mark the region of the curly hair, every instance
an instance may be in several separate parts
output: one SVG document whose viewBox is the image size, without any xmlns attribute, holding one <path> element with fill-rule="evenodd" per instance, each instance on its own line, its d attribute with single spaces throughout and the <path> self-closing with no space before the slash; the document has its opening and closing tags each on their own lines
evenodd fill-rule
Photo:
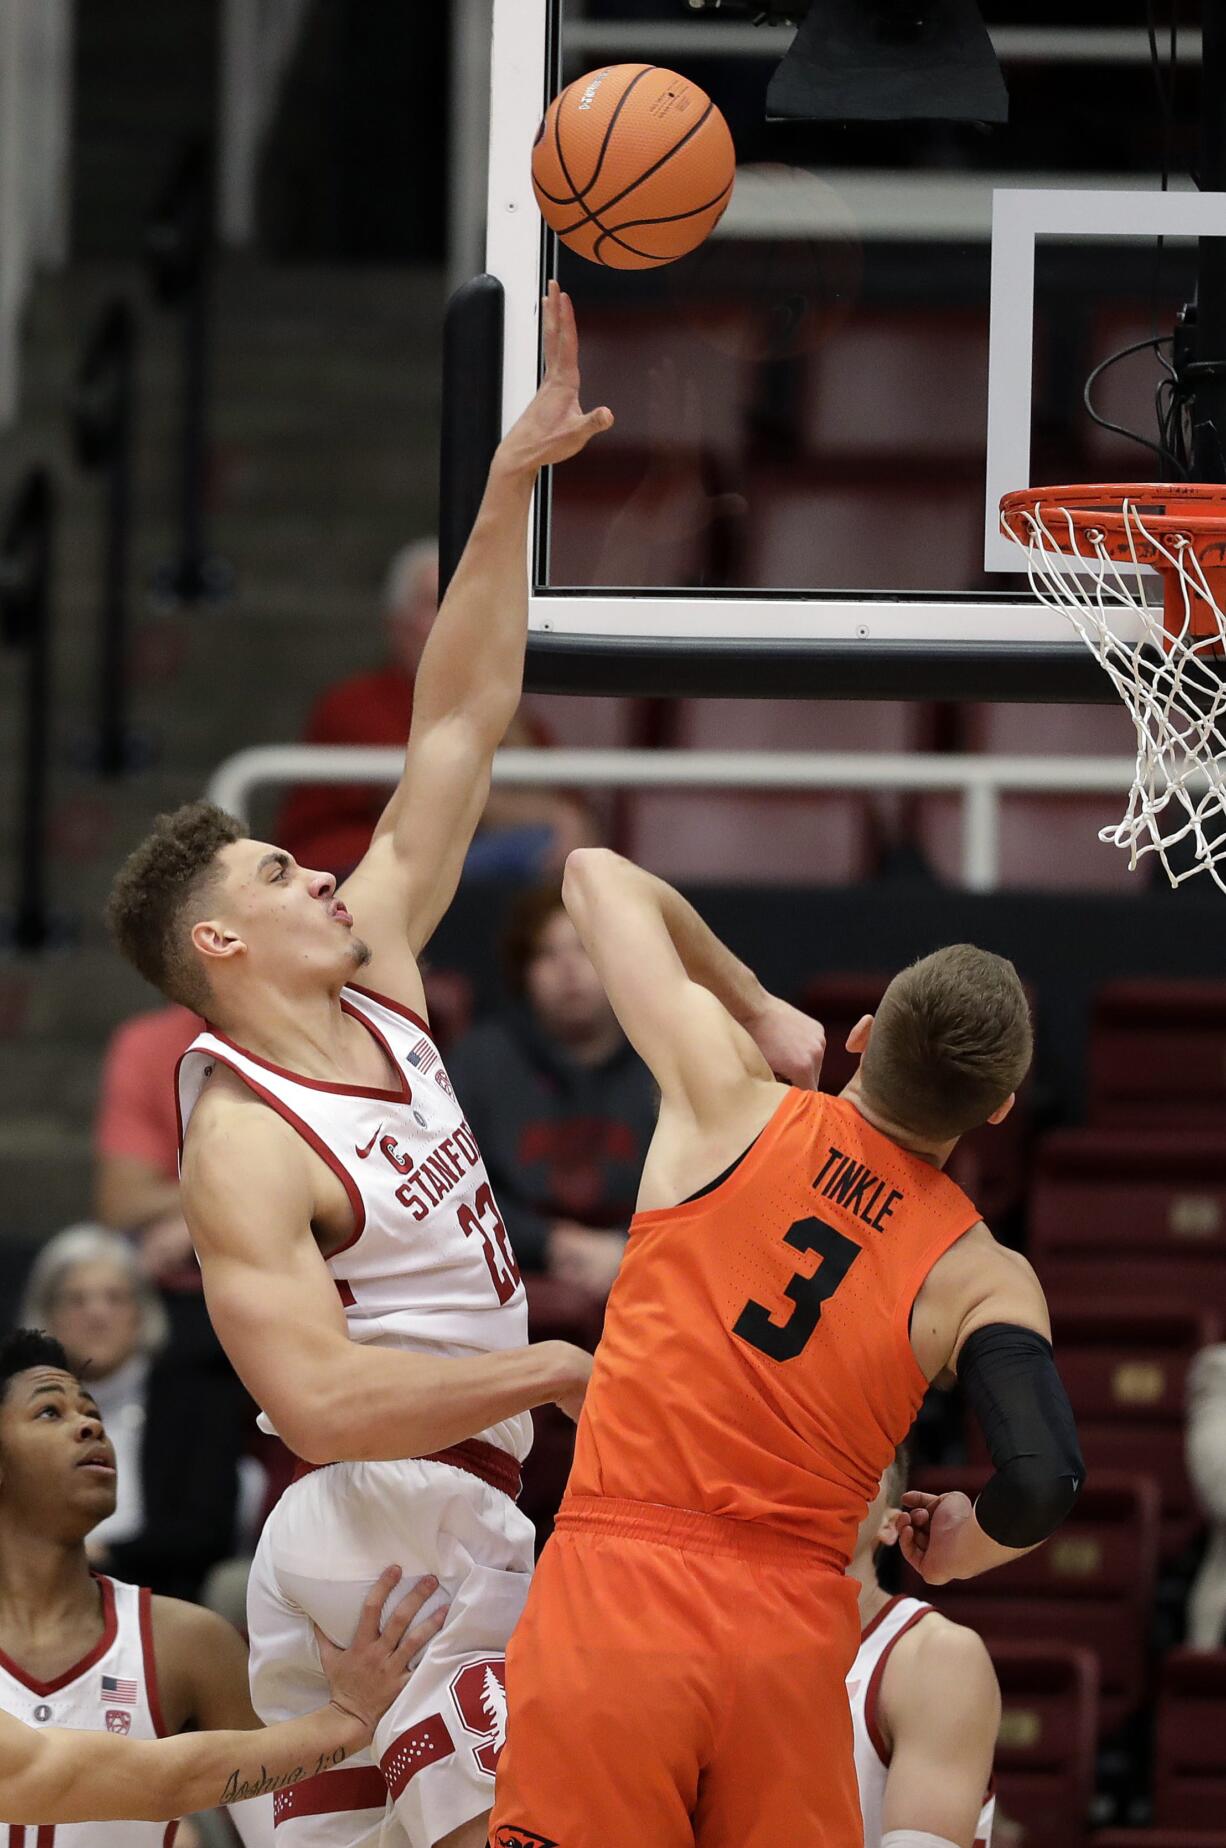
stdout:
<svg viewBox="0 0 1226 1848">
<path fill-rule="evenodd" d="M 942 1140 L 953 1139 L 984 1123 L 1018 1086 L 1029 1068 L 1033 1047 L 1031 1015 L 1024 989 L 1012 962 L 969 944 L 946 947 L 914 963 L 892 979 L 878 1008 L 861 1067 L 864 1095 L 898 1125 L 923 1136 Z"/>
<path fill-rule="evenodd" d="M 237 820 L 213 804 L 200 800 L 156 817 L 152 830 L 128 857 L 115 877 L 106 906 L 106 920 L 120 953 L 168 998 L 200 1014 L 206 1013 L 211 999 L 208 981 L 190 943 L 190 927 L 203 912 L 219 872 L 216 859 L 221 848 L 245 837 L 245 831 Z"/>
<path fill-rule="evenodd" d="M 11 1380 L 18 1374 L 39 1367 L 68 1372 L 73 1371 L 66 1352 L 60 1342 L 41 1329 L 23 1327 L 12 1331 L 0 1346 L 0 1403 L 5 1398 Z"/>
</svg>

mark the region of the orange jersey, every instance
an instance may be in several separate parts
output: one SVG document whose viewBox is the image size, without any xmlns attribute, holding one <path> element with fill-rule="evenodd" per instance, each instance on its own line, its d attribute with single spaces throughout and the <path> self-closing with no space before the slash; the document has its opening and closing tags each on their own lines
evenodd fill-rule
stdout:
<svg viewBox="0 0 1226 1848">
<path fill-rule="evenodd" d="M 578 1436 L 567 1496 L 625 1499 L 753 1522 L 826 1547 L 840 1569 L 851 1556 L 857 1530 L 885 1469 L 913 1422 L 928 1386 L 911 1349 L 908 1320 L 918 1289 L 937 1258 L 980 1219 L 977 1210 L 953 1180 L 874 1130 L 849 1101 L 793 1089 L 735 1169 L 715 1188 L 692 1201 L 635 1216 L 620 1274 L 612 1292 Z"/>
</svg>

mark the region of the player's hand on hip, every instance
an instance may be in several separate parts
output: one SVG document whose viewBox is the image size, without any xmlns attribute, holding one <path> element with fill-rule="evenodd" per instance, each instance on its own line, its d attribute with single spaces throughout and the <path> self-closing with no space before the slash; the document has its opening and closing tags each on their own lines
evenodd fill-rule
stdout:
<svg viewBox="0 0 1226 1848">
<path fill-rule="evenodd" d="M 369 1733 L 406 1684 L 412 1661 L 441 1627 L 448 1610 L 444 1605 L 416 1623 L 422 1610 L 439 1587 L 436 1577 L 422 1577 L 398 1602 L 380 1628 L 380 1615 L 388 1598 L 402 1577 L 400 1567 L 387 1567 L 364 1600 L 355 1635 L 348 1648 L 341 1649 L 314 1626 L 321 1659 L 329 1684 L 332 1704 L 358 1721 Z"/>
<path fill-rule="evenodd" d="M 516 472 L 534 472 L 547 465 L 564 461 L 583 449 L 591 437 L 610 428 L 614 420 L 611 410 L 603 406 L 586 413 L 581 408 L 577 333 L 573 304 L 553 281 L 542 303 L 544 374 L 536 394 L 499 446 L 498 461 Z"/>
<path fill-rule="evenodd" d="M 760 1010 L 743 1023 L 776 1077 L 800 1088 L 817 1090 L 826 1046 L 826 1033 L 820 1022 L 774 996 L 767 998 Z"/>
<path fill-rule="evenodd" d="M 929 1584 L 942 1584 L 967 1575 L 963 1567 L 963 1541 L 971 1537 L 975 1526 L 973 1505 L 968 1497 L 959 1491 L 938 1495 L 909 1490 L 901 1499 L 905 1519 L 899 1530 L 899 1546 L 909 1565 Z"/>
<path fill-rule="evenodd" d="M 562 1360 L 562 1382 L 554 1394 L 554 1402 L 573 1421 L 577 1422 L 581 1412 L 593 1365 L 593 1355 L 566 1342 L 557 1344 Z"/>
</svg>

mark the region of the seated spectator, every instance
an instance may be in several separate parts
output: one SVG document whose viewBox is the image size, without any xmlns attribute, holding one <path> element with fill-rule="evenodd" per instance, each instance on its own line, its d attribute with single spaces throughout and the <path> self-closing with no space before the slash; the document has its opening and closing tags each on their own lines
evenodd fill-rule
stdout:
<svg viewBox="0 0 1226 1848">
<path fill-rule="evenodd" d="M 557 883 L 522 894 L 512 908 L 503 942 L 505 977 L 514 1002 L 505 1012 L 469 1033 L 449 1058 L 449 1067 L 484 1156 L 521 1267 L 577 1286 L 602 1302 L 616 1275 L 656 1114 L 655 1088 L 649 1073 L 622 1033 L 597 974 L 563 906 Z"/>
<path fill-rule="evenodd" d="M 98 1568 L 166 1595 L 194 1600 L 206 1571 L 234 1551 L 239 1497 L 239 1460 L 245 1445 L 251 1406 L 230 1368 L 183 1355 L 167 1338 L 168 1318 L 129 1241 L 105 1228 L 84 1224 L 60 1232 L 43 1247 L 31 1271 L 20 1319 L 25 1326 L 43 1329 L 65 1347 L 74 1368 L 88 1381 L 116 1450 L 119 1488 L 116 1508 L 91 1534 L 91 1553 Z"/>
<path fill-rule="evenodd" d="M 1206 1549 L 1188 1598 L 1187 1646 L 1210 1651 L 1226 1647 L 1226 1344 L 1217 1343 L 1201 1349 L 1189 1368 L 1187 1387 L 1188 1400 L 1187 1461 L 1189 1477 L 1207 1521 L 1208 1533 Z"/>
<path fill-rule="evenodd" d="M 174 1089 L 175 1064 L 204 1024 L 194 1013 L 172 1004 L 136 1016 L 116 1029 L 106 1051 L 95 1123 L 95 1212 L 104 1225 L 136 1237 L 146 1274 L 165 1289 L 199 1291 L 200 1284 L 189 1233 L 179 1206 L 177 1113 Z"/>
<path fill-rule="evenodd" d="M 356 675 L 327 689 L 312 708 L 304 735 L 307 743 L 404 746 L 410 729 L 416 670 L 438 606 L 439 577 L 437 543 L 431 538 L 404 547 L 391 562 L 384 597 L 386 657 L 381 667 Z M 469 876 L 531 878 L 559 869 L 571 848 L 595 839 L 590 812 L 573 796 L 545 789 L 493 788 L 464 869 Z M 388 786 L 318 785 L 292 790 L 283 805 L 274 830 L 276 841 L 305 866 L 345 876 L 362 857 L 391 791 Z M 542 726 L 519 714 L 504 739 L 506 746 L 533 747 L 551 743 Z"/>
</svg>

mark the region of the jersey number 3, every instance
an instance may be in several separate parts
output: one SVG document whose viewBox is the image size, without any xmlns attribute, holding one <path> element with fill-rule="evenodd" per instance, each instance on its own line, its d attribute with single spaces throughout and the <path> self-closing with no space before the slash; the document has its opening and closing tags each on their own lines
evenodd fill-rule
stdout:
<svg viewBox="0 0 1226 1848">
<path fill-rule="evenodd" d="M 812 1275 L 794 1274 L 784 1292 L 796 1306 L 785 1324 L 772 1321 L 770 1310 L 753 1300 L 744 1307 L 732 1332 L 770 1358 L 780 1362 L 794 1359 L 802 1352 L 820 1321 L 823 1304 L 836 1292 L 862 1249 L 858 1244 L 818 1218 L 812 1217 L 793 1223 L 783 1241 L 800 1252 L 817 1252 L 822 1260 Z"/>
</svg>

